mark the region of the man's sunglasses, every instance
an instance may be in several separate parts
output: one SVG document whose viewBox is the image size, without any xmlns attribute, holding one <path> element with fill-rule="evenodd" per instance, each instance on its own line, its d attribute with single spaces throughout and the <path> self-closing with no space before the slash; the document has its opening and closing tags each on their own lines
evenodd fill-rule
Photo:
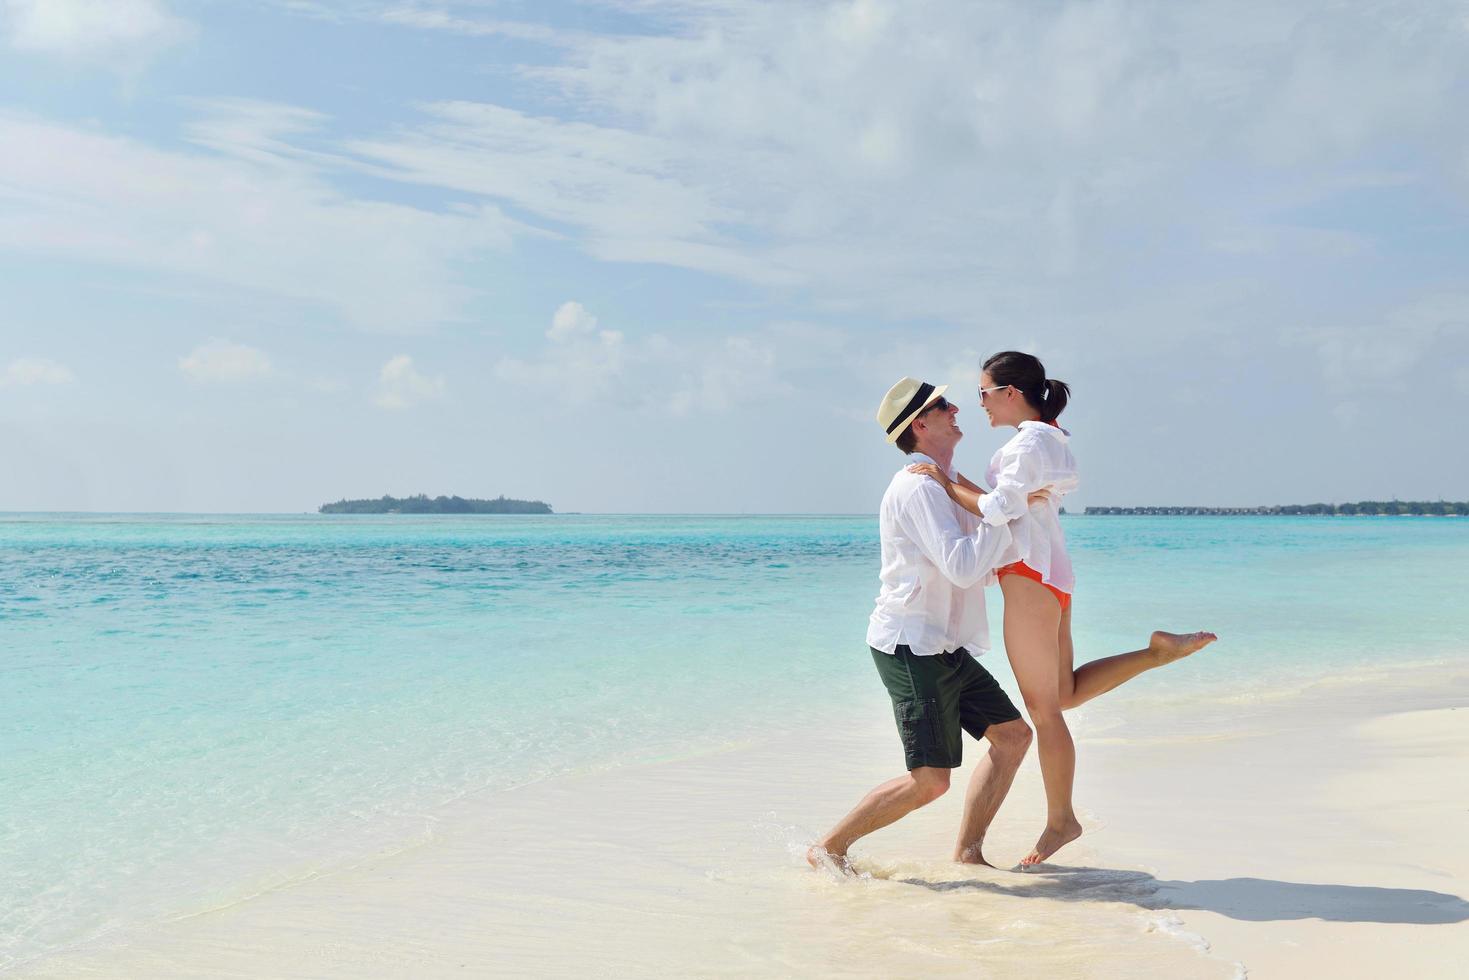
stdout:
<svg viewBox="0 0 1469 980">
<path fill-rule="evenodd" d="M 940 396 L 923 409 L 919 414 L 921 415 L 933 410 L 946 411 L 951 407 L 950 404 L 944 396 Z"/>
</svg>

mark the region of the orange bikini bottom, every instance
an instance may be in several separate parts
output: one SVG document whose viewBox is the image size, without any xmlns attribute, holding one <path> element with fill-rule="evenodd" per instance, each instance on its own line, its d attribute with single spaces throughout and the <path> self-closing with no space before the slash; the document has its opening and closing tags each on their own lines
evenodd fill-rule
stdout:
<svg viewBox="0 0 1469 980">
<path fill-rule="evenodd" d="M 1008 574 L 1016 574 L 1041 584 L 1057 598 L 1063 612 L 1068 608 L 1071 600 L 1071 595 L 1043 581 L 1042 574 L 1021 561 L 998 568 L 996 572 L 997 577 L 1002 577 Z"/>
</svg>

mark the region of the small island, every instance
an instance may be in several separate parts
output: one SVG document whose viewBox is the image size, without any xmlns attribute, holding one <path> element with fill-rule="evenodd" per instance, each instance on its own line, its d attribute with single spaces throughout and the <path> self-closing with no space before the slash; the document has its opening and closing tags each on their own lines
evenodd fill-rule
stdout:
<svg viewBox="0 0 1469 980">
<path fill-rule="evenodd" d="M 544 502 L 513 499 L 501 496 L 491 500 L 462 498 L 458 496 L 440 496 L 431 498 L 424 494 L 399 499 L 386 495 L 378 499 L 341 500 L 335 503 L 322 504 L 319 508 L 319 514 L 540 514 L 548 515 L 553 513 L 552 508 Z"/>
<path fill-rule="evenodd" d="M 1423 501 L 1398 501 L 1394 500 L 1333 504 L 1282 505 L 1253 507 L 1151 506 L 1129 507 L 1086 506 L 1085 515 L 1208 516 L 1469 516 L 1469 502 Z"/>
</svg>

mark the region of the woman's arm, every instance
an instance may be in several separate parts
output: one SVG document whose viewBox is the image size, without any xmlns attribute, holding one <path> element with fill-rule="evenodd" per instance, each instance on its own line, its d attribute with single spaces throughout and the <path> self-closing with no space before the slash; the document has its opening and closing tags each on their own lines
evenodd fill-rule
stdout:
<svg viewBox="0 0 1469 980">
<path fill-rule="evenodd" d="M 967 478 L 961 473 L 959 473 L 955 482 L 967 489 L 977 494 L 982 495 L 987 492 L 981 487 L 975 484 Z"/>
<path fill-rule="evenodd" d="M 949 497 L 956 503 L 976 516 L 981 516 L 979 502 L 980 496 L 985 493 L 961 475 L 958 481 L 951 481 L 943 470 L 931 463 L 921 463 L 908 466 L 908 471 L 929 477 L 940 483 Z"/>
<path fill-rule="evenodd" d="M 909 466 L 908 471 L 930 477 L 941 484 L 952 500 L 971 513 L 977 516 L 983 516 L 980 506 L 980 499 L 987 493 L 960 474 L 957 480 L 951 481 L 943 471 L 933 464 L 922 463 Z M 1044 488 L 1027 495 L 1027 505 L 1050 501 L 1052 495 Z"/>
</svg>

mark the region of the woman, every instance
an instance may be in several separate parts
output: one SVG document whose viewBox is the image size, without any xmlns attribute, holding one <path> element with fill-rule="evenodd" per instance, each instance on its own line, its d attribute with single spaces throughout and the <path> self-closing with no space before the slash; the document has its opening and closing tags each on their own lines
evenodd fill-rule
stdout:
<svg viewBox="0 0 1469 980">
<path fill-rule="evenodd" d="M 992 427 L 1016 427 L 1018 433 L 994 455 L 986 476 L 994 491 L 987 494 L 961 476 L 956 484 L 931 463 L 909 467 L 940 482 L 954 501 L 992 525 L 1010 523 L 1013 543 L 995 572 L 1004 596 L 1004 644 L 1035 731 L 1047 801 L 1047 824 L 1032 851 L 1020 863 L 1024 868 L 1039 863 L 1082 834 L 1071 802 L 1075 765 L 1074 744 L 1062 713 L 1152 668 L 1186 656 L 1216 639 L 1213 633 L 1174 634 L 1155 631 L 1147 648 L 1094 661 L 1074 669 L 1071 630 L 1071 597 L 1075 581 L 1058 516 L 1062 499 L 1078 485 L 1076 465 L 1068 444 L 1070 434 L 1055 423 L 1071 396 L 1067 384 L 1046 377 L 1042 363 L 1032 355 L 1007 350 L 991 357 L 983 364 L 978 395 Z M 1027 498 L 1045 490 L 1051 500 L 1032 504 Z"/>
</svg>

